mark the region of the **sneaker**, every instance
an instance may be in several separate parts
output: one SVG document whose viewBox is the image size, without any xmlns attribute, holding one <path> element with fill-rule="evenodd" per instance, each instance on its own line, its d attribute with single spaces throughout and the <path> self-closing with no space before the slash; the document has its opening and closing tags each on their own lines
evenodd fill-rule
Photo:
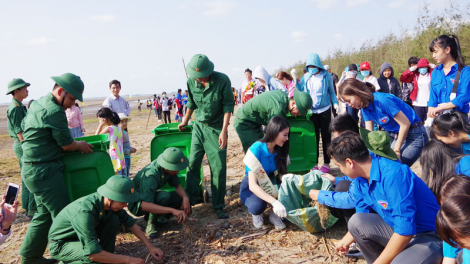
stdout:
<svg viewBox="0 0 470 264">
<path fill-rule="evenodd" d="M 259 229 L 263 227 L 264 223 L 263 216 L 261 215 L 252 215 L 253 220 L 253 224 L 255 228 L 255 229 Z"/>
<path fill-rule="evenodd" d="M 363 254 L 357 246 L 357 244 L 356 243 L 352 243 L 349 247 L 349 250 L 347 254 L 346 255 L 346 256 L 351 257 L 363 257 Z"/>
<path fill-rule="evenodd" d="M 220 220 L 221 219 L 228 219 L 229 217 L 228 215 L 223 208 L 218 208 L 220 209 L 215 209 L 214 212 Z"/>
<path fill-rule="evenodd" d="M 271 212 L 269 216 L 269 218 L 270 222 L 274 225 L 276 229 L 281 230 L 286 228 L 286 226 L 280 217 L 278 216 L 273 212 Z"/>
<path fill-rule="evenodd" d="M 320 169 L 320 171 L 324 173 L 328 173 L 331 169 L 332 168 L 323 165 Z"/>
</svg>

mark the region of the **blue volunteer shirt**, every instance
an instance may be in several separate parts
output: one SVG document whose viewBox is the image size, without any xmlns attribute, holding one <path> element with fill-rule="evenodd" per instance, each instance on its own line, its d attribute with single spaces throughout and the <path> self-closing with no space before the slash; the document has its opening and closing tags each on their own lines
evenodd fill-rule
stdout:
<svg viewBox="0 0 470 264">
<path fill-rule="evenodd" d="M 470 264 L 470 251 L 466 249 L 457 248 L 453 247 L 447 243 L 445 242 L 443 242 L 443 256 L 449 258 L 454 259 L 458 258 L 457 257 L 461 250 L 462 252 L 463 261 L 462 264 Z"/>
<path fill-rule="evenodd" d="M 370 174 L 370 184 L 365 178 L 361 177 L 355 179 L 355 183 L 351 190 L 356 201 L 356 213 L 369 213 L 370 209 L 374 209 L 397 234 L 405 236 L 436 230 L 435 223 L 436 216 L 439 208 L 435 197 L 429 188 L 417 175 L 413 173 L 409 167 L 388 159 L 380 157 L 372 157 L 372 162 Z"/>
<path fill-rule="evenodd" d="M 341 181 L 346 180 L 351 181 L 350 189 L 346 192 L 340 192 L 320 190 L 318 197 L 318 201 L 320 204 L 324 204 L 330 207 L 342 209 L 352 209 L 356 207 L 356 203 L 353 195 L 351 191 L 351 187 L 354 183 L 354 180 L 347 176 L 340 177 L 335 177 L 335 186 Z M 369 150 L 369 154 L 373 157 L 376 157 L 377 155 Z M 398 159 L 394 162 L 401 163 Z"/>
<path fill-rule="evenodd" d="M 365 121 L 372 121 L 376 124 L 384 128 L 387 132 L 398 133 L 400 128 L 399 124 L 394 120 L 395 115 L 401 110 L 409 120 L 412 125 L 417 122 L 421 121 L 412 108 L 400 99 L 393 95 L 384 93 L 377 92 L 373 93 L 374 101 L 370 103 L 368 107 L 362 108 L 362 114 Z"/>
<path fill-rule="evenodd" d="M 261 164 L 267 175 L 271 175 L 275 170 L 276 172 L 276 153 L 271 154 L 268 149 L 267 144 L 263 142 L 257 141 L 249 148 L 249 151 L 251 151 Z M 251 171 L 246 165 L 245 168 L 245 174 L 246 178 L 248 176 L 248 172 Z"/>
<path fill-rule="evenodd" d="M 456 110 L 465 113 L 469 113 L 470 93 L 470 67 L 466 66 L 461 70 L 460 79 L 455 98 L 450 101 L 450 96 L 452 92 L 455 78 L 458 70 L 458 66 L 456 62 L 451 68 L 450 72 L 446 75 L 445 75 L 442 64 L 435 68 L 432 73 L 430 92 L 430 97 L 428 103 L 428 107 L 436 107 L 440 104 L 444 103 L 451 102 L 456 106 Z"/>
<path fill-rule="evenodd" d="M 468 176 L 470 176 L 470 156 L 466 156 L 462 158 L 461 158 L 459 162 L 459 163 L 456 164 L 455 168 L 456 174 L 460 174 Z"/>
<path fill-rule="evenodd" d="M 182 97 L 182 104 L 185 105 L 187 104 L 188 96 L 188 95 L 183 94 Z"/>
<path fill-rule="evenodd" d="M 463 154 L 470 154 L 470 142 L 466 142 L 462 143 L 462 150 Z M 470 135 L 468 135 L 469 137 L 470 140 Z"/>
</svg>

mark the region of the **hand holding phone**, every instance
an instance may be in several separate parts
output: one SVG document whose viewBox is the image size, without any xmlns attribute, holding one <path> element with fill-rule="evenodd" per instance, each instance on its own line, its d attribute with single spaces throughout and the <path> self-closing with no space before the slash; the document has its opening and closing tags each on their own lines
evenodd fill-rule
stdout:
<svg viewBox="0 0 470 264">
<path fill-rule="evenodd" d="M 8 230 L 15 219 L 17 215 L 17 213 L 19 202 L 17 201 L 14 202 L 13 205 L 7 204 L 5 204 L 6 200 L 6 195 L 4 195 L 0 204 L 1 211 L 0 212 L 0 232 L 3 234 L 7 234 L 2 230 Z"/>
<path fill-rule="evenodd" d="M 11 205 L 13 205 L 15 202 L 16 201 L 19 190 L 19 185 L 13 183 L 9 183 L 6 196 L 5 203 L 7 203 Z"/>
</svg>

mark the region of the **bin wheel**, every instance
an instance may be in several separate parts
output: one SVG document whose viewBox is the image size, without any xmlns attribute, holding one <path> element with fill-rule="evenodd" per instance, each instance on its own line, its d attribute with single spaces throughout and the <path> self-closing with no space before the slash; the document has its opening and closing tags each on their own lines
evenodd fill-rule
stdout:
<svg viewBox="0 0 470 264">
<path fill-rule="evenodd" d="M 203 199 L 204 203 L 209 203 L 209 197 L 210 199 L 209 195 L 209 192 L 205 189 L 204 188 L 203 195 Z"/>
</svg>

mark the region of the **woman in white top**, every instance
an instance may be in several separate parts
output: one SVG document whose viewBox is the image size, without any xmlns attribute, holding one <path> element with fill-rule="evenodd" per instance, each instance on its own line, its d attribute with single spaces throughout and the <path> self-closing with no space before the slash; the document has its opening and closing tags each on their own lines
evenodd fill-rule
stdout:
<svg viewBox="0 0 470 264">
<path fill-rule="evenodd" d="M 162 93 L 162 98 L 160 101 L 160 102 L 162 109 L 164 122 L 165 124 L 170 123 L 171 123 L 170 110 L 168 103 L 169 99 L 168 100 L 166 92 L 165 92 Z"/>
<path fill-rule="evenodd" d="M 362 62 L 360 65 L 360 69 L 361 73 L 364 77 L 363 82 L 366 82 L 371 84 L 375 87 L 375 91 L 379 91 L 380 90 L 380 86 L 377 80 L 377 78 L 373 76 L 369 62 L 365 61 L 367 62 Z"/>
<path fill-rule="evenodd" d="M 407 82 L 412 82 L 414 87 L 410 94 L 410 98 L 412 101 L 412 105 L 418 117 L 424 122 L 427 118 L 428 107 L 427 106 L 430 96 L 430 91 L 431 79 L 432 71 L 435 65 L 429 63 L 427 59 L 424 58 L 419 60 L 417 65 L 411 67 L 403 73 L 400 79 Z"/>
</svg>

